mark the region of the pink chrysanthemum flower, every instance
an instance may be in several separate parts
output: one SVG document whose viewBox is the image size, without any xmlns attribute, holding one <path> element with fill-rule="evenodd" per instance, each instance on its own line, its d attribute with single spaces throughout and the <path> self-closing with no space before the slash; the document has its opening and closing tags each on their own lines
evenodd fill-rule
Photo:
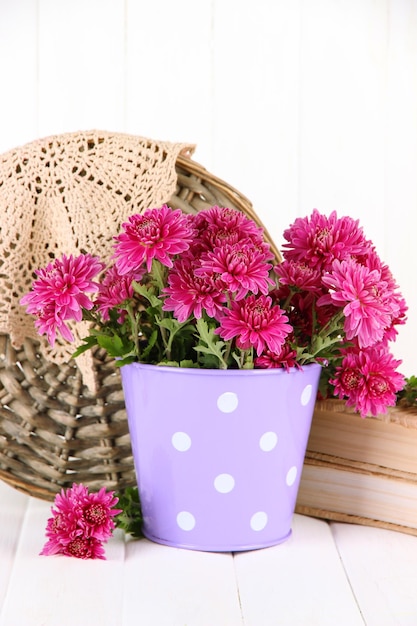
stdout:
<svg viewBox="0 0 417 626">
<path fill-rule="evenodd" d="M 204 309 L 209 316 L 215 318 L 223 308 L 226 298 L 223 292 L 225 285 L 217 275 L 201 277 L 196 275 L 196 268 L 200 266 L 199 260 L 189 255 L 175 261 L 173 267 L 168 274 L 168 286 L 164 289 L 163 294 L 168 296 L 165 300 L 163 307 L 164 311 L 172 311 L 179 322 L 183 322 L 193 315 L 197 319 L 202 318 Z"/>
<path fill-rule="evenodd" d="M 58 332 L 67 341 L 71 342 L 74 341 L 74 337 L 69 327 L 61 317 L 66 311 L 56 306 L 55 303 L 50 303 L 37 313 L 34 324 L 39 334 L 41 335 L 45 334 L 49 343 L 53 346 L 55 342 L 57 334 Z"/>
<path fill-rule="evenodd" d="M 328 217 L 321 214 L 315 209 L 310 217 L 298 218 L 293 223 L 284 233 L 284 237 L 288 243 L 284 244 L 283 257 L 288 260 L 302 261 L 312 268 L 322 270 L 329 269 L 334 259 L 344 260 L 353 257 L 361 257 L 367 254 L 372 247 L 371 243 L 364 238 L 363 230 L 359 225 L 359 221 L 348 217 L 338 218 L 335 211 Z"/>
<path fill-rule="evenodd" d="M 264 241 L 263 233 L 262 229 L 258 227 L 254 221 L 250 219 L 242 212 L 234 208 L 214 206 L 199 213 L 193 217 L 193 223 L 198 232 L 198 236 L 193 248 L 196 253 L 205 250 L 212 250 L 218 246 L 233 245 L 245 239 L 249 239 L 256 245 L 262 245 Z M 199 246 L 196 250 L 195 245 Z"/>
<path fill-rule="evenodd" d="M 32 291 L 22 297 L 20 303 L 26 307 L 27 313 L 35 315 L 38 320 L 34 323 L 40 334 L 46 334 L 49 342 L 53 345 L 55 341 L 57 331 L 61 333 L 65 340 L 73 341 L 73 336 L 68 327 L 64 322 L 69 320 L 82 321 L 82 309 L 91 310 L 94 306 L 92 301 L 86 294 L 98 291 L 98 285 L 93 279 L 103 270 L 104 266 L 100 259 L 89 254 L 85 254 L 76 257 L 64 255 L 41 269 L 35 272 L 38 278 L 33 282 Z"/>
<path fill-rule="evenodd" d="M 293 367 L 300 367 L 296 360 L 297 352 L 290 347 L 286 342 L 278 354 L 267 349 L 262 355 L 255 358 L 254 363 L 255 367 L 267 369 L 276 368 L 283 368 L 288 370 Z"/>
<path fill-rule="evenodd" d="M 85 536 L 92 537 L 100 541 L 106 541 L 112 535 L 115 525 L 113 518 L 122 511 L 114 508 L 118 501 L 113 491 L 107 492 L 104 486 L 96 493 L 90 493 L 86 490 L 81 502 L 81 515 L 78 521 L 79 526 L 83 529 Z"/>
<path fill-rule="evenodd" d="M 83 537 L 76 537 L 63 547 L 61 554 L 83 559 L 100 559 L 105 560 L 105 551 L 102 542 L 92 537 Z"/>
<path fill-rule="evenodd" d="M 196 275 L 202 277 L 218 274 L 224 284 L 227 291 L 237 300 L 244 298 L 249 292 L 267 294 L 270 285 L 274 284 L 269 275 L 269 271 L 273 266 L 266 261 L 271 258 L 269 250 L 261 250 L 248 239 L 243 242 L 232 245 L 227 244 L 216 248 L 211 252 L 209 251 L 201 255 L 201 267 L 196 270 Z"/>
<path fill-rule="evenodd" d="M 40 554 L 45 555 L 64 554 L 81 558 L 105 558 L 102 543 L 107 541 L 111 535 L 115 526 L 113 518 L 122 511 L 114 508 L 118 501 L 113 492 L 107 492 L 103 486 L 98 493 L 89 493 L 88 488 L 81 484 L 74 483 L 72 487 L 57 494 L 54 502 L 54 506 L 51 510 L 53 516 L 48 519 L 46 533 L 48 540 Z"/>
<path fill-rule="evenodd" d="M 378 270 L 370 270 L 366 267 L 358 264 L 354 260 L 340 262 L 336 260 L 333 264 L 331 273 L 323 277 L 323 283 L 330 288 L 330 299 L 333 304 L 342 308 L 345 316 L 344 328 L 347 340 L 357 337 L 360 348 L 368 347 L 383 340 L 385 329 L 391 325 L 393 319 L 398 313 L 398 305 L 396 299 L 392 297 L 392 293 L 387 287 L 387 283 L 381 280 L 381 276 Z M 319 303 L 328 304 L 328 296 L 318 301 Z"/>
<path fill-rule="evenodd" d="M 259 296 L 251 295 L 242 300 L 236 301 L 231 304 L 231 309 L 224 309 L 224 315 L 220 320 L 220 327 L 215 331 L 225 340 L 236 338 L 237 347 L 244 350 L 254 347 L 259 357 L 267 349 L 273 352 L 279 353 L 288 334 L 292 331 L 292 327 L 287 323 L 288 319 L 284 311 L 278 306 L 272 306 L 272 299 L 268 296 L 263 295 Z"/>
<path fill-rule="evenodd" d="M 284 261 L 273 268 L 279 279 L 280 285 L 285 285 L 301 291 L 310 291 L 314 293 L 321 294 L 323 291 L 321 280 L 321 274 L 318 270 L 308 266 L 305 262 L 301 261 Z"/>
<path fill-rule="evenodd" d="M 404 324 L 407 319 L 406 315 L 408 308 L 404 298 L 402 296 L 398 291 L 398 286 L 388 266 L 382 262 L 376 252 L 372 251 L 366 258 L 363 263 L 368 269 L 380 271 L 381 281 L 385 282 L 387 286 L 387 290 L 391 293 L 390 301 L 393 312 L 392 319 L 390 326 L 386 328 L 383 341 L 387 342 L 395 340 L 398 333 L 396 326 Z"/>
<path fill-rule="evenodd" d="M 378 345 L 361 351 L 347 353 L 340 366 L 336 370 L 336 377 L 330 381 L 335 387 L 334 393 L 341 399 L 346 398 L 346 406 L 352 406 L 364 417 L 381 413 L 386 413 L 387 407 L 396 405 L 396 393 L 404 387 L 404 376 L 395 370 L 402 362 L 394 359 L 385 346 Z"/>
<path fill-rule="evenodd" d="M 141 267 L 138 271 L 122 275 L 119 272 L 116 266 L 112 266 L 108 270 L 99 286 L 99 290 L 95 302 L 98 311 L 101 315 L 103 321 L 109 321 L 109 311 L 119 306 L 125 301 L 132 298 L 134 294 L 134 290 L 132 285 L 132 281 L 140 281 L 143 277 L 145 270 Z M 118 323 L 123 323 L 125 316 L 125 311 L 119 310 L 120 315 L 118 319 Z"/>
<path fill-rule="evenodd" d="M 142 214 L 136 214 L 128 218 L 129 222 L 123 223 L 124 232 L 115 237 L 115 261 L 120 274 L 126 274 L 139 269 L 142 264 L 146 263 L 147 271 L 150 273 L 153 259 L 157 260 L 167 267 L 172 267 L 172 257 L 187 250 L 195 234 L 191 219 L 180 210 L 174 210 L 164 204 L 161 208 L 148 209 Z"/>
<path fill-rule="evenodd" d="M 44 268 L 34 271 L 38 278 L 33 282 L 32 291 L 21 298 L 21 304 L 27 306 L 27 312 L 35 315 L 41 311 L 48 305 L 55 304 L 56 308 L 62 311 L 65 319 L 71 318 L 79 322 L 82 318 L 82 308 L 89 310 L 93 307 L 93 303 L 85 294 L 98 291 L 98 285 L 93 279 L 103 270 L 104 266 L 100 259 L 89 254 L 76 256 L 62 256 L 60 259 L 56 259 Z"/>
<path fill-rule="evenodd" d="M 397 314 L 392 317 L 391 325 L 385 329 L 385 333 L 383 339 L 385 343 L 395 340 L 398 334 L 397 327 L 398 325 L 402 325 L 406 323 L 407 319 L 406 312 L 407 314 L 408 307 L 402 295 L 398 293 L 392 294 L 391 304 L 393 304 L 393 307 L 397 309 Z"/>
</svg>

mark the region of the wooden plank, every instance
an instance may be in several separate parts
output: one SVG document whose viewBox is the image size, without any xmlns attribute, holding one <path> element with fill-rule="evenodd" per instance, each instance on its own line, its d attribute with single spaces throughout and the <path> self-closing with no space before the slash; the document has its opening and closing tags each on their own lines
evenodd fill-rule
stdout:
<svg viewBox="0 0 417 626">
<path fill-rule="evenodd" d="M 5 598 L 13 565 L 20 532 L 24 517 L 28 499 L 25 495 L 20 493 L 0 480 L 0 500 L 2 504 L 0 507 L 0 561 L 1 565 L 0 570 L 0 614 L 1 612 L 1 607 Z"/>
<path fill-rule="evenodd" d="M 38 555 L 45 541 L 44 532 L 47 520 L 50 515 L 50 503 L 38 500 L 30 499 L 22 528 L 6 597 L 0 619 L 1 626 L 17 626 L 41 624 L 45 626 L 74 626 L 74 624 L 100 624 L 100 626 L 113 626 L 121 623 L 120 616 L 122 610 L 124 543 L 120 535 L 111 539 L 106 548 L 107 561 L 99 560 L 84 560 L 59 556 L 47 557 Z M 10 501 L 8 496 L 7 507 Z"/>
<path fill-rule="evenodd" d="M 271 626 L 293 624 L 311 626 L 350 626 L 363 625 L 363 620 L 340 561 L 329 527 L 326 523 L 303 516 L 295 515 L 293 523 L 293 534 L 287 542 L 269 549 L 239 554 L 235 556 L 236 571 L 245 626 Z"/>
<path fill-rule="evenodd" d="M 213 78 L 211 60 L 212 32 L 212 0 L 190 0 L 139 2 L 135 0 L 126 0 L 126 61 L 127 65 L 126 84 L 126 116 L 128 132 L 160 140 L 186 142 L 197 144 L 196 160 L 210 170 L 212 163 L 212 137 L 215 121 L 212 117 L 212 84 Z"/>
<path fill-rule="evenodd" d="M 384 135 L 385 149 L 385 174 L 384 178 L 385 200 L 383 218 L 386 224 L 385 261 L 391 269 L 409 306 L 407 325 L 401 328 L 397 340 L 392 346 L 394 355 L 403 361 L 401 370 L 407 377 L 416 373 L 417 336 L 417 294 L 415 277 L 412 269 L 416 264 L 417 255 L 414 235 L 417 230 L 417 187 L 415 183 L 417 164 L 417 5 L 415 0 L 389 0 L 389 24 L 386 69 L 386 94 Z"/>
<path fill-rule="evenodd" d="M 0 64 L 1 86 L 0 111 L 0 153 L 32 140 L 36 136 L 37 130 L 37 22 L 36 18 L 37 0 L 2 0 L 0 10 Z"/>
<path fill-rule="evenodd" d="M 315 207 L 326 213 L 336 209 L 340 215 L 346 214 L 360 219 L 368 236 L 381 251 L 384 243 L 384 222 L 380 217 L 384 199 L 385 160 L 383 134 L 384 129 L 385 69 L 388 5 L 387 0 L 363 0 L 359 2 L 335 2 L 331 0 L 317 0 L 313 2 L 304 2 L 301 21 L 300 85 L 300 204 L 304 214 Z"/>
<path fill-rule="evenodd" d="M 213 76 L 214 164 L 217 174 L 240 190 L 249 198 L 279 247 L 282 243 L 282 233 L 296 214 L 298 203 L 299 165 L 299 104 L 300 18 L 301 0 L 273 2 L 269 0 L 258 0 L 255 11 L 253 0 L 215 0 L 213 28 Z"/>
<path fill-rule="evenodd" d="M 124 114 L 125 108 L 125 8 L 122 0 L 74 0 L 69 3 L 50 0 L 39 0 L 39 51 L 38 55 L 39 69 L 38 82 L 39 104 L 39 136 L 45 136 L 57 133 L 80 130 L 99 129 L 113 131 L 123 131 L 125 126 Z"/>
<path fill-rule="evenodd" d="M 135 626 L 140 623 L 149 626 L 237 626 L 243 624 L 241 616 L 232 555 L 228 553 L 206 553 L 163 546 L 144 540 L 127 543 L 125 569 L 123 626 Z"/>
<path fill-rule="evenodd" d="M 330 525 L 345 569 L 354 593 L 359 603 L 365 622 L 369 626 L 411 626 L 417 623 L 417 538 L 387 530 L 335 523 Z"/>
</svg>

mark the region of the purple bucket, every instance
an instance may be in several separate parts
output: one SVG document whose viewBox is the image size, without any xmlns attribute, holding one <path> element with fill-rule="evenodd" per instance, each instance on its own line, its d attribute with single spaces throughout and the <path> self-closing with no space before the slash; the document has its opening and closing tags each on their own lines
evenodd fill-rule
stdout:
<svg viewBox="0 0 417 626">
<path fill-rule="evenodd" d="M 122 379 L 138 484 L 144 519 L 143 535 L 155 542 L 177 547 L 206 551 L 240 551 L 267 547 L 284 541 L 291 535 L 291 525 L 313 413 L 321 367 L 315 363 L 299 369 L 227 370 L 189 369 L 132 363 L 121 368 Z"/>
</svg>

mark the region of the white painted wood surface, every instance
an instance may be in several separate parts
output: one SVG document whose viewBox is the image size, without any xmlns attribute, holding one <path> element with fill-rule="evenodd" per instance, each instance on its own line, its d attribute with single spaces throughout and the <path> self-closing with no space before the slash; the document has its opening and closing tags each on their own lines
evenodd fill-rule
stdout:
<svg viewBox="0 0 417 626">
<path fill-rule="evenodd" d="M 283 243 L 282 232 L 296 216 L 308 214 L 315 207 L 327 213 L 333 209 L 361 220 L 367 234 L 394 273 L 409 304 L 409 323 L 401 331 L 394 349 L 395 357 L 403 359 L 403 374 L 413 375 L 417 345 L 417 292 L 415 285 L 417 210 L 417 0 L 193 0 L 0 0 L 0 152 L 47 135 L 90 128 L 139 134 L 156 139 L 197 143 L 196 160 L 248 196 L 279 247 Z"/>
<path fill-rule="evenodd" d="M 293 536 L 286 543 L 267 549 L 236 554 L 189 551 L 159 545 L 146 540 L 126 541 L 123 532 L 117 531 L 106 547 L 107 561 L 87 561 L 60 556 L 50 557 L 38 556 L 45 540 L 44 532 L 51 504 L 28 497 L 0 481 L 0 626 L 137 626 L 310 626 L 416 626 L 417 620 L 417 538 L 385 530 L 342 524 L 333 524 L 299 515 L 294 516 Z"/>
</svg>

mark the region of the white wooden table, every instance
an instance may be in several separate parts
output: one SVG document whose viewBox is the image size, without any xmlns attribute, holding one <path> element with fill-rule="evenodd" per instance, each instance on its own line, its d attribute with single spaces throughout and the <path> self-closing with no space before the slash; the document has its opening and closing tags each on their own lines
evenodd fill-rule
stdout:
<svg viewBox="0 0 417 626">
<path fill-rule="evenodd" d="M 378 626 L 417 625 L 417 538 L 385 530 L 342 524 L 331 524 L 304 516 L 295 515 L 292 536 L 286 543 L 267 549 L 237 554 L 197 552 L 166 547 L 145 540 L 127 541 L 119 530 L 106 546 L 107 561 L 93 560 L 87 561 L 59 556 L 47 557 L 38 555 L 45 541 L 44 532 L 51 504 L 24 495 L 0 481 L 0 626 L 270 626 L 283 625 L 354 626 L 358 625 Z"/>
</svg>

